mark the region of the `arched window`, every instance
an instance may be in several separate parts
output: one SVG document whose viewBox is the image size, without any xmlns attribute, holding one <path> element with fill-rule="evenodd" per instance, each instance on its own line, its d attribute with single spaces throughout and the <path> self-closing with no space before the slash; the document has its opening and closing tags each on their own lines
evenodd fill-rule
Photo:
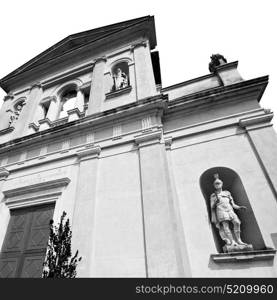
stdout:
<svg viewBox="0 0 277 300">
<path fill-rule="evenodd" d="M 130 85 L 129 76 L 129 67 L 127 62 L 122 62 L 115 64 L 112 68 L 112 75 L 113 85 L 111 89 L 111 92 L 125 88 L 129 86 Z"/>
<path fill-rule="evenodd" d="M 63 118 L 68 116 L 67 111 L 72 109 L 75 108 L 76 102 L 77 92 L 75 88 L 70 88 L 72 89 L 68 89 L 61 94 L 61 99 L 60 97 L 61 102 L 59 118 Z"/>
<path fill-rule="evenodd" d="M 236 172 L 231 169 L 224 167 L 215 167 L 207 170 L 201 175 L 200 180 L 200 185 L 202 193 L 206 201 L 207 208 L 211 222 L 212 218 L 211 199 L 211 195 L 215 192 L 214 183 L 214 174 L 218 174 L 220 179 L 223 183 L 223 190 L 230 192 L 230 193 L 236 205 L 247 207 L 247 210 L 234 210 L 241 222 L 241 238 L 245 243 L 253 245 L 253 250 L 262 250 L 266 249 L 266 247 L 249 200 L 245 190 L 242 182 L 239 176 Z M 219 234 L 219 230 L 216 227 L 214 223 L 212 223 L 213 234 L 216 246 L 219 253 L 223 251 L 224 244 L 225 244 Z M 230 224 L 232 230 L 232 224 Z"/>
</svg>

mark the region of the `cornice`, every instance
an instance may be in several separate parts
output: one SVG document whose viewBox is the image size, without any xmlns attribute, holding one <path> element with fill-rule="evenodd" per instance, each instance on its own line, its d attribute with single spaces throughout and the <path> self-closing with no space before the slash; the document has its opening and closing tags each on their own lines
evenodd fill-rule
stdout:
<svg viewBox="0 0 277 300">
<path fill-rule="evenodd" d="M 268 83 L 268 76 L 265 76 L 257 78 L 251 80 L 243 81 L 230 85 L 217 87 L 205 90 L 195 93 L 183 96 L 168 102 L 168 108 L 172 113 L 175 110 L 186 109 L 195 107 L 199 107 L 201 105 L 209 105 L 209 102 L 226 101 L 231 101 L 235 99 L 239 96 L 246 95 L 252 92 L 256 94 L 257 100 L 259 101 Z"/>
<path fill-rule="evenodd" d="M 157 95 L 152 97 L 151 97 L 128 104 L 112 109 L 84 117 L 78 120 L 67 122 L 68 117 L 52 122 L 48 119 L 47 122 L 52 126 L 48 129 L 31 134 L 5 143 L 0 146 L 0 150 L 8 151 L 12 146 L 13 149 L 26 146 L 47 139 L 64 135 L 70 133 L 79 132 L 93 126 L 96 130 L 97 129 L 111 125 L 116 121 L 120 121 L 139 116 L 148 115 L 159 110 L 165 110 L 167 106 L 167 95 Z M 40 124 L 46 121 L 45 119 L 39 121 Z"/>
<path fill-rule="evenodd" d="M 239 120 L 239 124 L 241 126 L 239 127 L 246 128 L 250 126 L 262 123 L 269 123 L 272 119 L 274 115 L 272 112 L 270 112 L 263 115 L 257 116 L 247 117 L 249 118 L 243 118 Z"/>
<path fill-rule="evenodd" d="M 84 147 L 86 148 L 80 150 L 76 153 L 80 161 L 89 160 L 89 159 L 98 158 L 101 152 L 101 147 L 99 145 L 89 144 Z"/>
<path fill-rule="evenodd" d="M 4 190 L 2 191 L 5 197 L 5 198 L 9 198 L 23 195 L 29 193 L 37 192 L 42 191 L 48 189 L 53 189 L 59 187 L 63 187 L 69 184 L 71 180 L 67 177 L 63 178 L 62 178 L 44 182 L 32 185 L 30 185 L 18 188 L 8 190 Z"/>
<path fill-rule="evenodd" d="M 10 173 L 6 168 L 2 167 L 0 167 L 0 181 L 5 180 L 6 180 L 6 179 L 9 175 Z"/>
<path fill-rule="evenodd" d="M 147 146 L 154 144 L 159 143 L 162 136 L 162 130 L 154 130 L 156 131 L 152 131 L 140 134 L 140 135 L 135 136 L 135 142 L 138 146 L 139 148 Z"/>
</svg>

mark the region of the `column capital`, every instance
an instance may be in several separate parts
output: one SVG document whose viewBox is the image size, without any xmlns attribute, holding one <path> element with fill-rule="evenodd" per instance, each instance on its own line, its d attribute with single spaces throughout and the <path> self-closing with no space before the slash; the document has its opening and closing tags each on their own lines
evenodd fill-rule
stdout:
<svg viewBox="0 0 277 300">
<path fill-rule="evenodd" d="M 36 87 L 41 88 L 42 86 L 43 85 L 39 82 L 36 82 L 31 85 L 30 90 L 31 90 Z"/>
<path fill-rule="evenodd" d="M 6 180 L 6 179 L 9 175 L 10 173 L 6 168 L 2 167 L 0 167 L 0 181 L 5 180 Z"/>
<path fill-rule="evenodd" d="M 86 147 L 78 151 L 77 150 L 77 155 L 80 161 L 88 160 L 89 159 L 98 158 L 101 152 L 101 147 L 99 145 L 89 144 L 85 146 Z"/>
<path fill-rule="evenodd" d="M 140 147 L 142 147 L 154 144 L 159 143 L 162 136 L 162 132 L 161 130 L 158 130 L 154 131 L 148 132 L 135 136 L 135 143 Z"/>
<path fill-rule="evenodd" d="M 165 149 L 167 150 L 171 150 L 172 141 L 173 141 L 172 137 L 171 136 L 169 137 L 164 137 Z"/>
<path fill-rule="evenodd" d="M 3 101 L 12 100 L 14 98 L 14 94 L 12 93 L 8 93 L 8 94 L 4 96 Z"/>
<path fill-rule="evenodd" d="M 131 44 L 130 50 L 131 52 L 134 51 L 135 48 L 143 46 L 144 47 L 148 46 L 147 45 L 147 42 L 146 41 L 143 41 L 136 43 L 132 45 Z"/>
<path fill-rule="evenodd" d="M 57 101 L 57 97 L 55 96 L 49 96 L 44 98 L 40 101 L 40 105 L 42 105 L 42 104 L 54 101 L 55 103 Z"/>
<path fill-rule="evenodd" d="M 105 56 L 101 56 L 103 57 L 99 57 L 94 60 L 94 64 L 98 64 L 96 63 L 101 62 L 103 61 L 106 62 L 107 61 L 107 57 Z"/>
</svg>

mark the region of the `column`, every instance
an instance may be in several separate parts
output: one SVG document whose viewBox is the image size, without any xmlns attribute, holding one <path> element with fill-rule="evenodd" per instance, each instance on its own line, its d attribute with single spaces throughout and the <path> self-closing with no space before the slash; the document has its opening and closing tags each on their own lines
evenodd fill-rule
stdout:
<svg viewBox="0 0 277 300">
<path fill-rule="evenodd" d="M 181 277 L 183 274 L 179 267 L 178 251 L 175 239 L 175 230 L 174 225 L 176 221 L 171 213 L 172 200 L 172 193 L 170 192 L 166 158 L 165 153 L 164 145 L 160 144 L 161 130 L 147 133 L 135 137 L 135 140 L 138 145 L 139 149 L 140 172 L 141 178 L 142 200 L 143 216 L 145 236 L 146 265 L 148 277 Z"/>
<path fill-rule="evenodd" d="M 104 76 L 105 69 L 106 59 L 105 57 L 101 57 L 96 60 L 95 63 L 92 75 L 91 87 L 89 99 L 88 110 L 88 115 L 95 113 L 97 113 L 101 111 L 102 104 L 105 99 L 105 95 Z"/>
<path fill-rule="evenodd" d="M 78 151 L 79 167 L 79 174 L 75 200 L 76 198 L 75 208 L 73 215 L 72 229 L 73 237 L 72 243 L 74 254 L 77 249 L 82 259 L 79 263 L 77 269 L 77 273 L 78 277 L 89 277 L 91 273 L 91 269 L 93 258 L 92 256 L 94 229 L 96 196 L 97 174 L 99 159 L 99 155 L 101 151 L 100 146 L 93 146 L 93 145 L 79 152 Z"/>
<path fill-rule="evenodd" d="M 138 100 L 148 97 L 153 96 L 157 94 L 155 81 L 149 47 L 146 42 L 135 44 L 132 48 L 134 54 L 135 68 L 136 84 L 137 96 Z"/>
<path fill-rule="evenodd" d="M 14 97 L 13 94 L 9 94 L 4 97 L 2 106 L 0 112 L 0 131 L 8 128 L 9 126 L 10 117 L 10 113 L 7 112 L 8 109 L 13 109 L 12 103 L 11 102 Z"/>
<path fill-rule="evenodd" d="M 33 122 L 34 115 L 38 105 L 41 99 L 42 93 L 42 88 L 40 83 L 35 83 L 31 88 L 28 96 L 26 101 L 26 105 L 23 108 L 15 125 L 15 130 L 13 136 L 13 138 L 18 138 L 23 136 L 29 133 L 29 124 Z"/>
<path fill-rule="evenodd" d="M 75 103 L 75 108 L 67 111 L 69 117 L 68 122 L 76 120 L 80 118 L 80 114 L 83 112 L 84 108 L 84 95 L 81 89 L 79 87 L 77 90 L 76 102 Z"/>
</svg>

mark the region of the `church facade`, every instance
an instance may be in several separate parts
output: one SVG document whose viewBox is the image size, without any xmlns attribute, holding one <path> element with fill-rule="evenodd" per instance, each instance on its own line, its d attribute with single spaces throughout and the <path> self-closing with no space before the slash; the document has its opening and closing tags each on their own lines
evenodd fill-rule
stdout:
<svg viewBox="0 0 277 300">
<path fill-rule="evenodd" d="M 0 114 L 0 277 L 41 277 L 42 268 L 49 231 L 49 220 L 59 221 L 63 211 L 67 212 L 72 228 L 72 247 L 83 257 L 77 267 L 77 277 L 276 277 L 277 217 L 277 136 L 272 127 L 273 113 L 259 104 L 268 82 L 267 76 L 246 80 L 239 75 L 237 61 L 229 62 L 221 55 L 212 55 L 207 75 L 167 87 L 162 87 L 153 15 L 147 16 L 72 35 L 51 47 L 0 80 L 0 85 L 6 93 Z"/>
</svg>

